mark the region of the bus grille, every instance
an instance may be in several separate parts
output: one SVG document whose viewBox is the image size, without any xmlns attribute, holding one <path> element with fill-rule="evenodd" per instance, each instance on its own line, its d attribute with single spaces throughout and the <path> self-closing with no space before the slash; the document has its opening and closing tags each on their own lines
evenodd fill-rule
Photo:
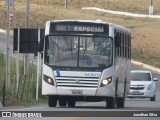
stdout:
<svg viewBox="0 0 160 120">
<path fill-rule="evenodd" d="M 56 82 L 58 87 L 85 87 L 89 88 L 87 87 L 94 88 L 98 87 L 99 82 L 99 78 L 94 78 L 96 77 L 92 78 L 79 77 L 75 78 L 77 77 L 56 77 Z"/>
</svg>

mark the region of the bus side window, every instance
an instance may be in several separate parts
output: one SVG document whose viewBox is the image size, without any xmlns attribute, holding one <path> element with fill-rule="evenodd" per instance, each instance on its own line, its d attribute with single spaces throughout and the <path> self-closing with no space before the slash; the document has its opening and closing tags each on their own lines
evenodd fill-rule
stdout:
<svg viewBox="0 0 160 120">
<path fill-rule="evenodd" d="M 122 34 L 122 35 L 121 39 L 122 37 L 121 41 L 121 45 L 122 53 L 122 57 L 124 57 L 124 34 Z"/>
<path fill-rule="evenodd" d="M 121 34 L 119 32 L 119 43 L 120 45 L 118 47 L 118 56 L 121 57 Z"/>
<path fill-rule="evenodd" d="M 125 44 L 125 48 L 126 54 L 125 55 L 127 59 L 128 57 L 128 35 L 125 35 L 126 43 Z"/>
<path fill-rule="evenodd" d="M 116 47 L 119 47 L 120 45 L 120 34 L 117 32 L 115 36 L 115 43 Z"/>
<path fill-rule="evenodd" d="M 129 57 L 131 60 L 131 36 L 129 36 Z"/>
<path fill-rule="evenodd" d="M 116 33 L 115 36 L 115 46 L 116 50 L 115 53 L 115 57 L 121 56 L 120 55 L 120 49 L 121 41 L 120 43 L 121 38 L 120 37 L 120 33 L 118 32 L 114 32 Z"/>
</svg>

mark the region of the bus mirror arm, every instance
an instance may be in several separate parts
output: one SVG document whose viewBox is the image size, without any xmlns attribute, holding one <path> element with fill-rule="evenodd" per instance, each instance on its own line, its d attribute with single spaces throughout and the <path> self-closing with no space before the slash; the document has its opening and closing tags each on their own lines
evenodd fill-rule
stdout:
<svg viewBox="0 0 160 120">
<path fill-rule="evenodd" d="M 38 44 L 38 52 L 42 52 L 43 51 L 44 41 L 44 36 L 42 36 L 39 43 Z"/>
</svg>

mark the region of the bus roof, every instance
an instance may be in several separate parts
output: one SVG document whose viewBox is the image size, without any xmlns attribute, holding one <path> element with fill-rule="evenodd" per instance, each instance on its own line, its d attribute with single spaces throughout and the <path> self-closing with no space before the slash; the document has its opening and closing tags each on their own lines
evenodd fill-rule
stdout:
<svg viewBox="0 0 160 120">
<path fill-rule="evenodd" d="M 46 22 L 46 23 L 55 22 L 55 23 L 58 22 L 56 23 L 61 22 L 82 22 L 86 23 L 84 22 L 93 23 L 97 23 L 104 24 L 108 24 L 118 30 L 122 30 L 129 33 L 131 32 L 130 29 L 127 28 L 116 24 L 115 23 L 105 22 L 100 19 L 94 20 L 81 20 L 71 19 L 67 19 L 65 20 L 51 20 Z"/>
<path fill-rule="evenodd" d="M 49 22 L 85 22 L 96 23 L 109 24 L 111 23 L 104 22 L 101 20 L 100 19 L 96 20 L 76 20 L 68 19 L 66 20 L 56 20 L 46 21 Z"/>
</svg>

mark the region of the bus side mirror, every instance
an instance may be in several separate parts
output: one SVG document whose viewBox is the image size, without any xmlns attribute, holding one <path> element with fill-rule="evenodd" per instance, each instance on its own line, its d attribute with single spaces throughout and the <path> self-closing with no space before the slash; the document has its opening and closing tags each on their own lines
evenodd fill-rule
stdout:
<svg viewBox="0 0 160 120">
<path fill-rule="evenodd" d="M 42 36 L 39 43 L 38 44 L 38 52 L 42 52 L 43 51 L 44 43 L 44 36 Z"/>
<path fill-rule="evenodd" d="M 34 59 L 37 59 L 38 53 L 34 53 Z M 41 59 L 43 59 L 43 53 L 39 53 L 41 54 Z"/>
</svg>

